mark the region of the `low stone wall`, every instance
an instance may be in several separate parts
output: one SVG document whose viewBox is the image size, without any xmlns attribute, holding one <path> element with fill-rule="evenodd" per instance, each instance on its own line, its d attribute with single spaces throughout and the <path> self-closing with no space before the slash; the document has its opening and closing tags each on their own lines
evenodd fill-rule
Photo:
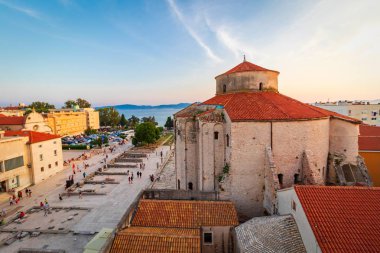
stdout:
<svg viewBox="0 0 380 253">
<path fill-rule="evenodd" d="M 142 197 L 144 199 L 151 199 L 172 200 L 219 200 L 219 196 L 217 192 L 216 191 L 208 192 L 196 191 L 176 190 L 154 189 L 144 190 Z"/>
<path fill-rule="evenodd" d="M 110 168 L 137 168 L 137 166 L 136 165 L 126 164 L 108 164 L 107 167 Z"/>
</svg>

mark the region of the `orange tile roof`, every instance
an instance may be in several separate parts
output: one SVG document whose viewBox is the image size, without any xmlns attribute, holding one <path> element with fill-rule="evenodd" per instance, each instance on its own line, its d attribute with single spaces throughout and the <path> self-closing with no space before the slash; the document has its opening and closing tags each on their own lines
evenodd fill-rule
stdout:
<svg viewBox="0 0 380 253">
<path fill-rule="evenodd" d="M 29 143 L 33 144 L 36 143 L 54 139 L 61 138 L 59 135 L 55 135 L 51 134 L 38 132 L 32 131 L 6 131 L 4 135 L 7 136 L 25 136 L 29 138 Z"/>
<path fill-rule="evenodd" d="M 233 68 L 224 73 L 218 76 L 225 75 L 241 72 L 254 71 L 271 71 L 280 73 L 278 71 L 270 70 L 254 64 L 250 62 L 246 61 L 244 61 Z"/>
<path fill-rule="evenodd" d="M 342 119 L 356 123 L 361 123 L 358 120 L 342 115 L 306 104 L 281 94 L 276 92 L 268 91 L 262 91 L 258 92 L 243 92 L 218 95 L 202 103 L 205 105 L 223 105 L 232 121 L 259 121 L 282 120 L 286 121 L 291 120 L 318 119 L 321 118 L 333 117 Z"/>
<path fill-rule="evenodd" d="M 184 228 L 199 228 L 203 226 L 235 226 L 239 224 L 236 209 L 232 202 L 226 201 L 198 201 L 176 200 L 151 200 L 143 199 L 145 200 L 140 200 L 136 214 L 132 222 L 133 227 L 134 226 L 165 227 Z"/>
<path fill-rule="evenodd" d="M 0 113 L 0 117 L 8 117 L 5 115 Z"/>
<path fill-rule="evenodd" d="M 128 252 L 135 253 L 145 252 L 166 253 L 176 252 L 179 253 L 201 253 L 200 230 L 198 229 L 189 229 L 167 228 L 137 227 L 131 227 L 121 231 L 116 235 L 111 248 L 110 253 Z"/>
<path fill-rule="evenodd" d="M 359 128 L 360 129 L 359 142 L 359 150 L 366 151 L 380 151 L 380 127 L 376 126 L 362 125 L 361 124 Z"/>
<path fill-rule="evenodd" d="M 295 186 L 294 189 L 302 205 L 304 211 L 320 247 L 323 252 L 350 252 L 354 253 L 367 252 L 380 252 L 380 187 L 330 186 Z"/>
<path fill-rule="evenodd" d="M 25 118 L 22 116 L 6 116 L 4 117 L 0 117 L 0 125 L 23 125 L 25 121 Z"/>
</svg>

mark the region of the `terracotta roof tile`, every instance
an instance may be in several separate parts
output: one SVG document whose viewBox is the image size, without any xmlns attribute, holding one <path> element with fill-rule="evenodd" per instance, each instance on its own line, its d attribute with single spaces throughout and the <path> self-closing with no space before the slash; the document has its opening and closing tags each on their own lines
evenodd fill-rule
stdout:
<svg viewBox="0 0 380 253">
<path fill-rule="evenodd" d="M 6 131 L 4 135 L 7 136 L 25 136 L 29 138 L 29 143 L 33 144 L 36 143 L 54 139 L 61 138 L 59 135 L 55 135 L 51 134 L 38 132 L 32 131 Z"/>
<path fill-rule="evenodd" d="M 23 125 L 25 121 L 25 118 L 22 116 L 6 116 L 4 117 L 0 117 L 0 125 Z"/>
<path fill-rule="evenodd" d="M 136 214 L 132 222 L 133 226 L 167 227 L 182 228 L 199 228 L 202 226 L 235 226 L 239 224 L 237 214 L 234 206 L 232 202 L 224 201 L 197 201 L 175 200 L 140 200 Z"/>
<path fill-rule="evenodd" d="M 376 151 L 380 151 L 380 127 L 376 126 L 371 126 L 363 124 L 359 126 L 360 131 L 359 140 L 359 150 Z"/>
<path fill-rule="evenodd" d="M 250 62 L 246 61 L 244 61 L 233 68 L 222 74 L 220 75 L 226 75 L 240 72 L 255 71 L 270 71 L 277 72 L 279 71 L 270 70 L 254 64 Z"/>
<path fill-rule="evenodd" d="M 357 253 L 364 252 L 380 252 L 380 187 L 319 186 L 295 186 L 294 188 L 301 203 L 311 227 L 317 240 L 322 252 L 353 252 Z"/>
<path fill-rule="evenodd" d="M 0 117 L 8 117 L 5 115 L 0 113 Z"/>
<path fill-rule="evenodd" d="M 202 103 L 205 105 L 223 105 L 232 121 L 258 121 L 281 120 L 287 121 L 292 120 L 315 119 L 331 117 L 339 118 L 356 123 L 361 123 L 358 120 L 342 115 L 319 108 L 306 104 L 276 92 L 268 91 L 262 91 L 258 92 L 243 92 L 218 95 Z"/>
<path fill-rule="evenodd" d="M 128 252 L 133 253 L 147 252 L 164 253 L 169 253 L 173 252 L 182 253 L 201 253 L 200 233 L 200 229 L 189 229 L 167 228 L 139 227 L 131 227 L 121 231 L 116 235 L 111 248 L 110 253 Z"/>
</svg>

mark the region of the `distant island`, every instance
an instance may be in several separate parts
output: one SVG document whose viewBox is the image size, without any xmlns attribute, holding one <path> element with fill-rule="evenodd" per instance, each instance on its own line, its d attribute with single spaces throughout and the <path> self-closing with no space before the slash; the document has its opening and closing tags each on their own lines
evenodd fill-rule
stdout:
<svg viewBox="0 0 380 253">
<path fill-rule="evenodd" d="M 192 103 L 179 103 L 177 104 L 167 104 L 152 106 L 154 105 L 140 105 L 126 104 L 110 106 L 106 106 L 96 107 L 96 109 L 101 108 L 113 107 L 119 110 L 132 110 L 151 109 L 181 109 L 186 107 L 190 105 Z"/>
</svg>

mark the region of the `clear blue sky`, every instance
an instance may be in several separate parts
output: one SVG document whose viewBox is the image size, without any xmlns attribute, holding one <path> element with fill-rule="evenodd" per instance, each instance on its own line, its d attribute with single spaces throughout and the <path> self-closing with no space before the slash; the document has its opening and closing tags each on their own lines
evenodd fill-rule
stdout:
<svg viewBox="0 0 380 253">
<path fill-rule="evenodd" d="M 240 63 L 244 53 L 248 60 L 264 67 L 280 71 L 280 92 L 305 102 L 341 99 L 380 99 L 380 1 L 330 1 L 281 0 L 273 1 L 186 1 L 172 0 L 128 1 L 106 0 L 102 1 L 48 0 L 0 0 L 0 105 L 16 104 L 20 102 L 29 103 L 36 100 L 47 101 L 58 106 L 68 99 L 82 97 L 97 105 L 132 103 L 137 104 L 156 104 L 201 101 L 213 96 L 215 89 L 214 77 Z"/>
</svg>

